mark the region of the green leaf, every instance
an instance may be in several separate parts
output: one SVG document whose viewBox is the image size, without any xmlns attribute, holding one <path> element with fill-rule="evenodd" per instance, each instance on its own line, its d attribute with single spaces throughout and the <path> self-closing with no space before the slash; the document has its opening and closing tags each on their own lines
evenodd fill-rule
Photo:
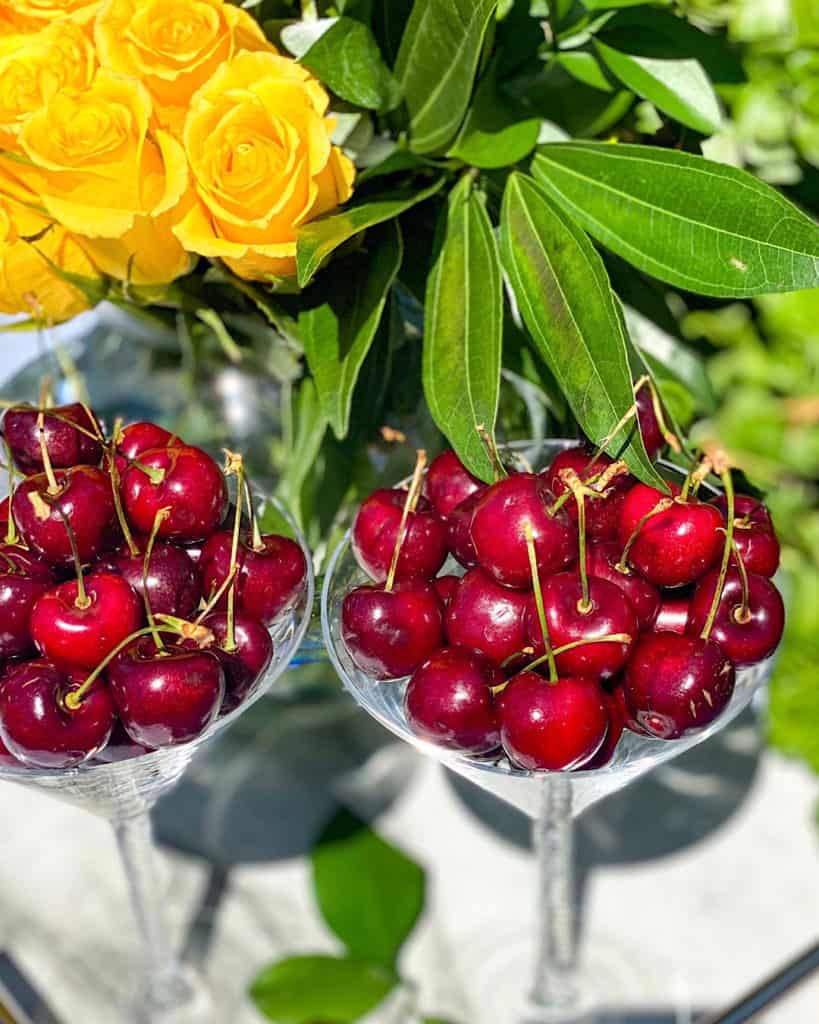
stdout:
<svg viewBox="0 0 819 1024">
<path fill-rule="evenodd" d="M 311 378 L 301 381 L 294 406 L 293 424 L 286 439 L 287 453 L 286 467 L 280 479 L 277 490 L 279 495 L 301 525 L 301 493 L 304 482 L 321 445 L 327 428 L 327 420 L 321 409 L 315 384 Z"/>
<path fill-rule="evenodd" d="M 647 0 L 582 0 L 584 6 L 588 11 L 605 10 L 633 7 L 640 6 L 644 7 Z M 671 4 L 671 0 L 653 0 L 656 3 Z"/>
<path fill-rule="evenodd" d="M 315 1024 L 320 1021 L 329 1024 L 353 1024 L 377 1006 L 398 983 L 395 975 L 376 964 L 368 963 L 349 957 L 314 956 L 294 957 L 279 961 L 261 972 L 251 984 L 250 996 L 259 1011 L 276 1024 Z"/>
<path fill-rule="evenodd" d="M 314 886 L 319 907 L 326 922 L 354 956 L 392 968 L 402 945 L 414 927 L 423 907 L 425 885 L 423 869 L 348 812 L 342 810 L 330 823 L 311 854 Z"/>
<path fill-rule="evenodd" d="M 579 425 L 593 442 L 602 442 L 633 405 L 632 382 L 628 365 L 626 341 L 618 309 L 602 261 L 582 231 L 554 205 L 531 179 L 516 173 L 509 177 L 503 200 L 501 220 L 501 246 L 504 267 L 510 279 L 524 323 L 565 394 Z M 660 478 L 646 454 L 639 431 L 625 427 L 620 429 L 606 448 L 610 454 L 620 454 L 638 478 L 657 487 Z"/>
<path fill-rule="evenodd" d="M 430 153 L 443 150 L 457 132 L 466 111 L 488 21 L 496 6 L 497 0 L 416 0 L 400 45 L 395 71 L 402 88 L 410 116 L 410 132 L 411 148 L 418 153 Z"/>
<path fill-rule="evenodd" d="M 490 169 L 513 165 L 526 157 L 534 148 L 537 142 L 540 128 L 540 118 L 523 117 L 510 102 L 505 99 L 498 89 L 497 76 L 497 62 L 494 62 L 478 86 L 474 99 L 458 137 L 449 154 L 479 168 Z"/>
<path fill-rule="evenodd" d="M 633 91 L 679 122 L 705 134 L 712 134 L 718 130 L 721 120 L 720 107 L 709 78 L 698 61 L 692 59 L 674 60 L 629 55 L 596 39 L 594 43 L 598 53 L 611 72 Z"/>
<path fill-rule="evenodd" d="M 556 58 L 563 68 L 575 79 L 593 88 L 606 92 L 613 92 L 613 86 L 601 68 L 593 54 L 582 51 L 559 53 Z"/>
<path fill-rule="evenodd" d="M 532 172 L 548 194 L 597 240 L 640 269 L 668 283 L 708 296 L 740 297 L 819 286 L 819 228 L 784 197 L 749 173 L 687 153 L 645 146 L 600 144 L 576 142 L 549 144 L 540 148 L 533 161 Z"/>
<path fill-rule="evenodd" d="M 334 274 L 328 275 L 303 297 L 308 306 L 299 316 L 299 330 L 309 367 L 315 381 L 321 409 L 339 440 L 347 435 L 353 393 L 360 369 L 376 334 L 390 287 L 401 263 L 402 251 L 401 236 L 397 221 L 392 220 L 374 229 L 368 237 L 365 252 L 339 263 Z"/>
<path fill-rule="evenodd" d="M 383 112 L 393 109 L 401 100 L 400 87 L 384 61 L 373 34 L 365 24 L 352 18 L 340 17 L 315 41 L 300 59 L 300 63 L 309 69 L 335 94 L 354 105 Z"/>
<path fill-rule="evenodd" d="M 416 192 L 401 192 L 385 193 L 347 207 L 340 212 L 311 222 L 299 231 L 297 242 L 298 281 L 302 287 L 307 284 L 324 260 L 341 245 L 363 230 L 394 218 L 440 191 L 445 179 L 441 177 L 428 187 Z"/>
<path fill-rule="evenodd" d="M 403 35 L 413 4 L 413 0 L 374 0 L 373 7 L 372 26 L 381 47 L 391 65 L 395 63 Z"/>
<path fill-rule="evenodd" d="M 442 227 L 442 241 L 427 282 L 423 364 L 424 393 L 432 417 L 469 470 L 486 481 L 493 480 L 493 466 L 476 428 L 481 424 L 493 437 L 499 398 L 503 321 L 502 273 L 497 246 L 483 195 L 472 190 L 472 178 L 464 176 L 451 194 Z"/>
</svg>

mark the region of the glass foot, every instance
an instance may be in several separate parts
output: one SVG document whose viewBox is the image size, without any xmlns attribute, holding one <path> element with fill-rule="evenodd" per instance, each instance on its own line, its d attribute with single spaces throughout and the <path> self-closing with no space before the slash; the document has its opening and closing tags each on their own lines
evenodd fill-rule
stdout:
<svg viewBox="0 0 819 1024">
<path fill-rule="evenodd" d="M 213 1001 L 205 981 L 197 971 L 186 965 L 171 965 L 165 971 L 154 976 L 131 996 L 124 1007 L 124 1021 L 128 1024 L 216 1024 L 213 1017 Z"/>
</svg>

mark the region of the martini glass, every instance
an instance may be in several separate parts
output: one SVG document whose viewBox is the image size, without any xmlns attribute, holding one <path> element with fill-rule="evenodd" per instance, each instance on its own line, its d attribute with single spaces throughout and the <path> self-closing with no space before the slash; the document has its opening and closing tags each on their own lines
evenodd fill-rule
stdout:
<svg viewBox="0 0 819 1024">
<path fill-rule="evenodd" d="M 295 656 L 307 629 L 313 606 L 315 584 L 311 556 L 304 538 L 288 513 L 275 498 L 256 497 L 257 514 L 262 529 L 284 527 L 301 544 L 308 572 L 297 602 L 279 616 L 269 628 L 274 652 L 270 666 L 238 707 L 212 724 L 205 732 L 191 742 L 119 760 L 103 761 L 99 757 L 73 768 L 64 770 L 27 768 L 7 756 L 0 756 L 0 780 L 39 788 L 106 819 L 113 827 L 127 880 L 142 951 L 141 973 L 135 992 L 125 994 L 125 1020 L 138 1024 L 206 1024 L 210 1019 L 210 999 L 203 981 L 191 968 L 180 963 L 171 949 L 163 920 L 164 894 L 155 869 L 150 812 L 154 806 L 180 779 L 199 748 L 227 727 L 269 690 Z"/>
<path fill-rule="evenodd" d="M 574 900 L 574 819 L 594 803 L 632 783 L 647 772 L 703 742 L 726 727 L 749 705 L 755 693 L 770 675 L 772 659 L 737 672 L 734 696 L 719 718 L 701 730 L 674 741 L 651 739 L 626 730 L 610 763 L 602 768 L 569 772 L 531 772 L 514 767 L 504 755 L 482 760 L 452 752 L 416 736 L 407 723 L 403 703 L 407 680 L 380 682 L 369 677 L 354 664 L 341 637 L 341 607 L 348 590 L 368 580 L 354 559 L 348 531 L 334 553 L 326 573 L 321 602 L 323 632 L 327 651 L 342 683 L 359 705 L 392 733 L 471 782 L 528 815 L 532 821 L 533 843 L 538 861 L 538 926 L 534 978 L 518 1018 L 525 1024 L 567 1024 L 590 1019 L 589 1014 L 601 1005 L 602 993 L 595 993 L 595 977 L 583 975 L 579 962 Z M 559 451 L 576 444 L 576 440 L 551 440 L 510 444 L 508 451 L 536 470 L 544 467 Z M 660 466 L 670 479 L 684 475 L 676 466 L 664 463 Z M 464 572 L 451 559 L 442 572 Z"/>
</svg>

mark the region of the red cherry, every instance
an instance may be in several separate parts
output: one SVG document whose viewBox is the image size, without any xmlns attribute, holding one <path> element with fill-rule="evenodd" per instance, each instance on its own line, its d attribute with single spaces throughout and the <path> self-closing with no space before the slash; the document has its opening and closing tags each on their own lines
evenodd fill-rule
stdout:
<svg viewBox="0 0 819 1024">
<path fill-rule="evenodd" d="M 525 592 L 512 590 L 499 584 L 479 567 L 468 571 L 462 579 L 445 615 L 446 632 L 449 643 L 478 650 L 496 666 L 523 650 L 526 643 L 524 619 L 528 596 Z"/>
<path fill-rule="evenodd" d="M 198 606 L 202 595 L 201 575 L 185 550 L 167 543 L 154 543 L 149 560 L 147 578 L 144 572 L 144 552 L 140 549 L 135 556 L 125 543 L 113 553 L 104 556 L 95 563 L 94 572 L 114 573 L 120 575 L 138 595 L 144 598 L 146 578 L 149 602 L 152 614 L 165 614 L 187 619 Z M 136 545 L 144 547 L 144 541 Z"/>
<path fill-rule="evenodd" d="M 78 606 L 78 584 L 76 580 L 65 582 L 40 597 L 32 610 L 30 624 L 32 638 L 42 654 L 58 665 L 74 667 L 91 671 L 120 643 L 141 625 L 143 608 L 141 600 L 123 578 L 112 574 L 99 573 L 88 577 L 84 582 L 88 603 L 87 607 Z"/>
<path fill-rule="evenodd" d="M 624 690 L 629 713 L 643 731 L 652 736 L 663 739 L 674 739 L 703 728 L 719 716 L 729 702 L 734 689 L 735 671 L 731 661 L 715 641 L 668 632 L 642 634 L 628 664 L 624 676 Z"/>
<path fill-rule="evenodd" d="M 486 485 L 465 468 L 454 451 L 448 450 L 436 457 L 429 466 L 425 483 L 425 494 L 439 515 L 446 517 L 454 508 L 471 495 L 485 489 Z"/>
<path fill-rule="evenodd" d="M 640 520 L 656 506 L 661 500 L 679 496 L 681 492 L 680 486 L 672 482 L 666 482 L 670 490 L 670 494 L 638 482 L 627 491 L 621 512 L 619 538 L 621 544 L 625 544 L 636 528 Z"/>
<path fill-rule="evenodd" d="M 464 568 L 471 568 L 478 564 L 477 554 L 472 540 L 471 529 L 473 515 L 478 503 L 485 491 L 481 490 L 474 493 L 468 497 L 453 509 L 449 514 L 446 521 L 447 543 L 450 553 Z"/>
<path fill-rule="evenodd" d="M 443 644 L 442 607 L 433 587 L 419 580 L 398 581 L 389 593 L 382 586 L 368 585 L 357 587 L 345 596 L 342 606 L 342 636 L 346 647 L 356 665 L 370 676 L 379 679 L 401 678 L 412 673 L 424 659 Z"/>
<path fill-rule="evenodd" d="M 432 581 L 432 585 L 443 607 L 447 608 L 458 589 L 461 583 L 461 577 L 450 574 L 436 577 Z"/>
<path fill-rule="evenodd" d="M 749 496 L 737 495 L 735 499 L 734 538 L 746 571 L 769 577 L 773 576 L 778 569 L 780 557 L 780 546 L 767 508 L 760 502 Z M 723 517 L 723 521 L 727 521 L 727 501 L 724 495 L 720 495 L 710 503 L 717 507 Z M 735 559 L 732 553 L 731 564 L 735 564 Z"/>
<path fill-rule="evenodd" d="M 376 582 L 386 581 L 398 537 L 407 491 L 395 489 L 374 491 L 360 506 L 352 527 L 352 548 L 358 564 Z M 436 575 L 446 559 L 447 551 L 445 522 L 424 498 L 420 498 L 415 511 L 408 514 L 395 577 L 400 580 L 415 577 L 430 579 Z"/>
<path fill-rule="evenodd" d="M 221 709 L 222 714 L 229 712 L 239 705 L 248 695 L 269 666 L 273 655 L 273 643 L 268 631 L 259 621 L 240 611 L 234 614 L 234 633 L 235 649 L 229 652 L 224 649 L 228 638 L 227 612 L 215 611 L 205 617 L 202 624 L 214 633 L 216 646 L 209 648 L 221 661 L 225 677 L 225 693 Z"/>
<path fill-rule="evenodd" d="M 0 500 L 0 530 L 4 531 L 8 528 L 9 520 L 9 516 L 10 500 L 8 496 Z"/>
<path fill-rule="evenodd" d="M 4 558 L 0 553 L 0 664 L 7 659 L 24 657 L 32 652 L 33 644 L 30 628 L 31 611 L 37 601 L 53 584 L 53 580 L 42 562 L 46 576 L 29 575 L 20 569 L 13 560 Z"/>
<path fill-rule="evenodd" d="M 609 496 L 587 500 L 585 504 L 587 536 L 597 541 L 617 538 L 621 513 L 626 494 L 634 482 L 634 478 L 627 474 L 613 478 L 608 488 Z M 566 449 L 557 454 L 547 469 L 540 474 L 550 492 L 557 497 L 567 491 L 567 486 L 560 476 L 561 471 L 572 468 L 583 481 L 595 474 L 601 472 L 613 463 L 612 459 L 603 453 L 590 465 L 594 453 L 583 445 Z M 568 515 L 576 522 L 578 514 L 576 502 L 571 498 L 564 507 Z"/>
<path fill-rule="evenodd" d="M 663 594 L 661 603 L 654 626 L 656 631 L 668 631 L 681 634 L 685 632 L 690 610 L 690 594 L 679 594 L 672 592 Z"/>
<path fill-rule="evenodd" d="M 103 680 L 99 678 L 84 695 L 76 709 L 69 709 L 65 704 L 65 697 L 85 683 L 86 673 L 75 670 L 63 671 L 45 658 L 8 666 L 0 682 L 0 737 L 10 753 L 25 764 L 45 768 L 69 768 L 88 760 L 104 747 L 111 733 L 115 720 L 115 710 L 111 695 Z"/>
<path fill-rule="evenodd" d="M 88 466 L 77 466 L 72 468 L 55 470 L 55 476 L 60 489 L 55 495 L 49 494 L 47 477 L 43 474 L 29 477 L 17 487 L 12 502 L 12 510 L 19 530 L 28 546 L 52 566 L 67 567 L 72 564 L 72 551 L 65 519 L 74 533 L 81 563 L 91 562 L 104 550 L 113 535 L 116 518 L 110 478 L 99 469 Z"/>
<path fill-rule="evenodd" d="M 576 529 L 563 508 L 551 516 L 546 506 L 550 496 L 540 479 L 533 474 L 524 473 L 511 476 L 492 485 L 482 494 L 476 506 L 471 525 L 471 535 L 480 565 L 498 582 L 511 587 L 528 588 L 532 583 L 527 544 L 527 526 L 531 528 L 539 570 L 544 574 L 558 571 L 570 563 L 576 551 Z"/>
<path fill-rule="evenodd" d="M 624 570 L 618 568 L 623 547 L 616 541 L 606 541 L 593 544 L 587 550 L 587 570 L 590 576 L 604 579 L 618 587 L 625 594 L 635 611 L 640 629 L 649 629 L 654 623 L 661 605 L 661 598 L 659 590 L 633 569 L 628 567 Z"/>
<path fill-rule="evenodd" d="M 227 505 L 227 491 L 223 475 L 214 460 L 200 449 L 188 446 L 152 449 L 140 454 L 139 465 L 131 465 L 123 474 L 121 484 L 122 497 L 126 515 L 137 531 L 146 535 L 150 534 L 158 512 L 165 507 L 171 508 L 170 515 L 159 525 L 158 537 L 184 542 L 201 540 L 214 531 L 222 521 Z M 154 483 L 142 467 L 160 471 L 163 479 Z"/>
<path fill-rule="evenodd" d="M 455 646 L 442 648 L 431 655 L 413 673 L 405 694 L 404 702 L 407 719 L 414 732 L 422 738 L 448 748 L 475 755 L 487 755 L 500 747 L 499 727 L 495 703 L 490 687 L 503 682 L 503 675 L 478 653 L 469 649 Z"/>
<path fill-rule="evenodd" d="M 187 742 L 194 739 L 207 729 L 216 718 L 223 700 L 225 685 L 223 669 L 216 655 L 205 650 L 191 650 L 180 647 L 170 647 L 159 653 L 151 637 L 146 636 L 136 640 L 115 657 L 108 667 L 109 682 L 121 721 L 129 736 L 138 743 L 151 749 Z"/>
<path fill-rule="evenodd" d="M 595 769 L 609 764 L 625 729 L 627 718 L 627 711 L 622 683 L 618 683 L 610 692 L 603 690 L 603 699 L 609 713 L 609 725 L 604 742 L 592 759 L 584 765 L 585 769 Z"/>
<path fill-rule="evenodd" d="M 237 556 L 237 607 L 265 625 L 270 625 L 282 612 L 295 604 L 303 590 L 306 577 L 306 560 L 301 547 L 291 539 L 273 534 L 261 536 L 259 547 L 254 547 L 249 536 L 242 537 Z M 230 570 L 232 543 L 232 532 L 220 531 L 211 536 L 205 543 L 202 550 L 201 567 L 205 596 L 213 594 L 228 576 Z M 220 607 L 226 607 L 227 599 L 227 593 L 220 602 Z"/>
<path fill-rule="evenodd" d="M 742 614 L 742 583 L 738 569 L 730 569 L 727 574 L 723 591 L 710 635 L 737 667 L 752 665 L 770 656 L 779 644 L 784 628 L 784 605 L 778 590 L 768 578 L 752 573 L 748 573 L 748 607 L 746 620 Z M 720 573 L 715 569 L 700 581 L 691 600 L 687 629 L 688 635 L 699 635 L 706 623 Z"/>
<path fill-rule="evenodd" d="M 0 572 L 15 571 L 30 577 L 50 583 L 54 583 L 54 576 L 52 570 L 46 562 L 21 545 L 4 542 L 0 542 Z"/>
<path fill-rule="evenodd" d="M 714 506 L 694 500 L 682 501 L 677 498 L 670 507 L 654 515 L 644 523 L 630 549 L 627 561 L 652 583 L 662 587 L 682 586 L 697 580 L 720 559 L 725 541 L 725 536 L 722 518 Z M 621 543 L 625 544 L 630 539 L 624 522 L 621 531 Z M 659 491 L 653 491 L 659 501 L 662 496 Z M 646 486 L 638 483 L 637 488 Z"/>
<path fill-rule="evenodd" d="M 55 468 L 66 468 L 78 465 L 98 465 L 102 455 L 101 442 L 82 431 L 89 431 L 101 437 L 99 424 L 95 417 L 91 416 L 82 404 L 75 403 L 46 410 L 43 420 L 45 442 L 51 464 Z M 16 465 L 25 474 L 39 473 L 44 470 L 40 434 L 38 427 L 39 410 L 29 406 L 15 406 L 7 410 L 3 420 L 3 431 Z M 73 424 L 80 426 L 84 430 L 77 430 Z"/>
<path fill-rule="evenodd" d="M 666 441 L 654 409 L 651 391 L 648 386 L 643 386 L 636 395 L 637 416 L 640 430 L 646 451 L 650 459 L 655 459 L 666 446 Z"/>
<path fill-rule="evenodd" d="M 545 579 L 542 584 L 542 596 L 550 641 L 553 648 L 580 641 L 590 641 L 609 634 L 624 634 L 633 638 L 628 642 L 608 642 L 586 643 L 556 656 L 557 670 L 565 675 L 581 675 L 593 678 L 608 678 L 622 669 L 634 645 L 638 632 L 638 621 L 629 600 L 619 588 L 606 580 L 589 577 L 590 608 L 586 613 L 579 609 L 583 596 L 579 575 L 573 572 L 565 572 Z M 538 657 L 546 652 L 534 597 L 530 596 L 527 602 L 525 625 L 527 639 Z"/>
<path fill-rule="evenodd" d="M 130 424 L 122 429 L 116 441 L 117 466 L 121 474 L 129 463 L 144 453 L 153 449 L 172 447 L 180 447 L 185 444 L 180 438 L 155 423 L 144 421 Z"/>
<path fill-rule="evenodd" d="M 527 770 L 568 770 L 582 767 L 594 757 L 604 742 L 609 725 L 609 715 L 601 687 L 595 681 L 581 677 L 565 677 L 551 684 L 534 672 L 525 671 L 512 678 L 498 700 L 503 748 L 512 763 Z"/>
</svg>

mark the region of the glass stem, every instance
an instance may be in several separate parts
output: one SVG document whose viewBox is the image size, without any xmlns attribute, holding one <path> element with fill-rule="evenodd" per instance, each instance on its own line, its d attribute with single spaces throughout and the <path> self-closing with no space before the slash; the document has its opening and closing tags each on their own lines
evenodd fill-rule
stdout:
<svg viewBox="0 0 819 1024">
<path fill-rule="evenodd" d="M 540 813 L 533 825 L 534 846 L 538 863 L 539 908 L 538 945 L 534 983 L 531 998 L 535 1008 L 542 1012 L 544 1021 L 569 1020 L 577 999 L 575 976 L 577 957 L 577 934 L 575 920 L 574 857 L 574 830 L 571 783 L 563 774 L 544 777 Z"/>
</svg>

